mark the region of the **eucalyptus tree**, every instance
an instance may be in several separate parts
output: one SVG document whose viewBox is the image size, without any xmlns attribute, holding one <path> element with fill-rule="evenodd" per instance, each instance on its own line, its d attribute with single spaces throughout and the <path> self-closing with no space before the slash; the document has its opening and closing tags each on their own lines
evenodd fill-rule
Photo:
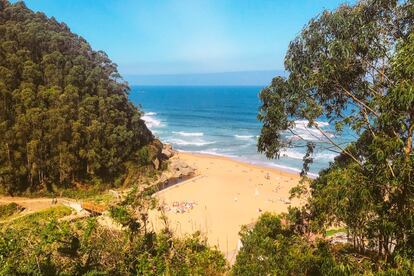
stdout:
<svg viewBox="0 0 414 276">
<path fill-rule="evenodd" d="M 14 193 L 30 189 L 51 188 L 52 184 L 59 186 L 68 186 L 75 182 L 86 182 L 94 179 L 112 181 L 120 176 L 125 170 L 124 162 L 132 160 L 135 153 L 154 139 L 140 117 L 141 113 L 128 99 L 129 86 L 121 78 L 115 65 L 103 51 L 94 51 L 84 39 L 72 33 L 66 25 L 46 16 L 42 12 L 35 13 L 27 8 L 22 1 L 12 4 L 5 0 L 0 0 L 0 191 Z"/>
<path fill-rule="evenodd" d="M 326 11 L 310 21 L 297 38 L 291 42 L 285 60 L 285 67 L 289 74 L 287 78 L 277 77 L 260 94 L 262 105 L 258 117 L 263 123 L 257 149 L 271 158 L 279 157 L 282 149 L 295 143 L 287 138 L 286 131 L 295 132 L 295 120 L 307 120 L 309 128 L 319 131 L 324 138 L 322 142 L 340 155 L 310 186 L 311 197 L 306 208 L 312 225 L 324 228 L 335 223 L 347 225 L 357 248 L 363 251 L 368 247 L 388 257 L 393 252 L 406 252 L 414 247 L 414 162 L 413 142 L 414 122 L 414 36 L 413 32 L 414 10 L 414 1 L 378 0 L 363 0 L 353 6 L 343 5 L 333 11 Z M 334 126 L 338 135 L 349 128 L 359 136 L 355 141 L 347 145 L 337 143 L 318 125 L 318 118 L 323 116 Z M 304 175 L 313 159 L 314 142 L 307 142 L 307 152 L 304 158 Z"/>
</svg>

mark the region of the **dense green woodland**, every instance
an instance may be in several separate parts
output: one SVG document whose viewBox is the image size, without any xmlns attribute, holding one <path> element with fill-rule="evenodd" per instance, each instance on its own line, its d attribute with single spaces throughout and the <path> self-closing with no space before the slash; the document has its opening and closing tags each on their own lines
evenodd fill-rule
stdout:
<svg viewBox="0 0 414 276">
<path fill-rule="evenodd" d="M 137 151 L 152 140 L 152 135 L 140 118 L 140 111 L 129 102 L 127 97 L 129 88 L 119 75 L 116 66 L 103 51 L 93 51 L 89 44 L 82 38 L 72 33 L 66 25 L 44 15 L 30 10 L 21 2 L 10 4 L 5 0 L 0 0 L 0 7 L 0 189 L 11 194 L 29 189 L 33 191 L 49 187 L 53 184 L 64 187 L 78 181 L 82 182 L 97 179 L 108 181 L 115 180 L 124 170 L 124 162 L 132 159 Z"/>
</svg>

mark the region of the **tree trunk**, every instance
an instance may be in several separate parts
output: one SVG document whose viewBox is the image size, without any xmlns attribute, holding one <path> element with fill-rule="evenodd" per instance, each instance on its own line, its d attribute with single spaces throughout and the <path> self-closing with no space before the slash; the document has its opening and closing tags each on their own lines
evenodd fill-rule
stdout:
<svg viewBox="0 0 414 276">
<path fill-rule="evenodd" d="M 414 123 L 410 125 L 408 129 L 407 139 L 404 150 L 405 150 L 406 159 L 407 157 L 408 159 L 412 151 L 413 137 L 414 127 Z"/>
<path fill-rule="evenodd" d="M 8 160 L 10 164 L 11 162 L 11 157 L 9 145 L 10 144 L 6 143 L 7 150 Z"/>
</svg>

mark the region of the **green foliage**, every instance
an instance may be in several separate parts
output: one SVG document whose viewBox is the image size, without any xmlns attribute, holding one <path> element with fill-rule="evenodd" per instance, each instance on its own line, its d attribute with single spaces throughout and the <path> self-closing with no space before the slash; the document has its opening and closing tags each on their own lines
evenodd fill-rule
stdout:
<svg viewBox="0 0 414 276">
<path fill-rule="evenodd" d="M 113 219 L 118 222 L 122 225 L 124 226 L 129 224 L 132 218 L 131 217 L 128 211 L 125 207 L 118 206 L 114 206 L 110 208 L 110 214 Z"/>
<path fill-rule="evenodd" d="M 3 192 L 12 194 L 28 190 L 51 189 L 51 185 L 55 184 L 61 188 L 67 187 L 76 182 L 88 182 L 93 179 L 100 179 L 107 183 L 116 179 L 125 171 L 124 164 L 139 150 L 154 138 L 140 117 L 141 113 L 127 98 L 129 87 L 121 78 L 116 67 L 103 51 L 94 51 L 84 39 L 72 33 L 66 25 L 58 22 L 53 18 L 49 19 L 42 13 L 34 13 L 21 2 L 14 4 L 1 0 L 0 13 L 0 187 Z"/>
<path fill-rule="evenodd" d="M 71 208 L 64 206 L 55 206 L 57 207 L 50 208 L 46 210 L 26 215 L 13 220 L 9 222 L 4 222 L 3 226 L 11 227 L 17 230 L 26 231 L 32 231 L 35 227 L 39 226 L 43 226 L 52 220 L 56 220 L 60 218 L 71 214 Z"/>
<path fill-rule="evenodd" d="M 340 153 L 332 165 L 310 184 L 310 198 L 302 213 L 311 230 L 323 233 L 328 226 L 345 224 L 351 237 L 354 249 L 362 254 L 367 251 L 373 251 L 390 263 L 396 255 L 413 256 L 414 240 L 414 155 L 413 146 L 414 124 L 414 66 L 413 1 L 385 1 L 363 0 L 353 6 L 343 5 L 333 12 L 326 11 L 316 18 L 312 19 L 297 38 L 291 42 L 285 61 L 285 66 L 290 75 L 286 78 L 275 78 L 270 86 L 261 91 L 262 105 L 259 116 L 263 126 L 258 147 L 270 158 L 278 157 L 280 150 L 284 147 L 292 145 L 291 141 L 285 139 L 284 131 L 294 131 L 295 120 L 307 120 L 310 126 L 324 134 L 317 124 L 317 119 L 323 116 L 336 126 L 338 133 L 350 128 L 359 136 L 355 142 L 345 146 L 326 139 L 316 142 L 320 147 L 324 146 Z M 304 158 L 304 173 L 308 171 L 315 145 L 308 143 L 308 151 Z M 304 194 L 303 185 L 293 191 L 297 194 Z"/>
<path fill-rule="evenodd" d="M 15 203 L 10 203 L 8 204 L 0 205 L 0 219 L 3 219 L 8 217 L 16 213 L 17 213 L 23 209 L 22 207 Z"/>
<path fill-rule="evenodd" d="M 265 212 L 260 218 L 252 230 L 244 226 L 240 234 L 243 246 L 237 257 L 236 262 L 233 268 L 233 274 L 239 275 L 319 275 L 324 264 L 331 262 L 329 256 L 323 256 L 322 244 L 321 248 L 311 246 L 302 236 L 298 235 L 293 231 L 283 226 L 280 217 Z"/>
<path fill-rule="evenodd" d="M 243 246 L 237 256 L 236 262 L 232 269 L 233 275 L 411 275 L 414 271 L 414 262 L 408 258 L 399 256 L 394 257 L 389 263 L 378 261 L 376 254 L 359 254 L 353 247 L 346 245 L 333 245 L 323 240 L 310 241 L 299 231 L 298 233 L 295 223 L 289 220 L 286 216 L 283 218 L 279 216 L 266 213 L 260 217 L 258 221 L 251 230 L 244 226 L 241 232 L 242 242 Z"/>
<path fill-rule="evenodd" d="M 2 225 L 0 239 L 0 275 L 25 275 L 29 274 L 44 275 L 219 275 L 226 271 L 227 265 L 223 256 L 218 250 L 209 248 L 198 234 L 181 239 L 175 239 L 167 229 L 159 234 L 147 231 L 139 231 L 131 232 L 129 227 L 122 231 L 117 231 L 100 226 L 95 218 L 84 219 L 73 222 L 58 222 L 57 219 L 70 213 L 66 208 L 58 207 L 36 214 L 23 217 L 10 224 Z M 120 218 L 124 218 L 126 213 L 120 206 L 114 213 Z"/>
<path fill-rule="evenodd" d="M 147 147 L 143 147 L 136 153 L 139 164 L 147 165 L 150 164 L 151 160 L 150 157 L 149 148 Z"/>
<path fill-rule="evenodd" d="M 325 236 L 328 237 L 332 236 L 338 233 L 345 233 L 347 232 L 346 228 L 337 228 L 333 229 L 330 229 L 325 232 Z"/>
</svg>

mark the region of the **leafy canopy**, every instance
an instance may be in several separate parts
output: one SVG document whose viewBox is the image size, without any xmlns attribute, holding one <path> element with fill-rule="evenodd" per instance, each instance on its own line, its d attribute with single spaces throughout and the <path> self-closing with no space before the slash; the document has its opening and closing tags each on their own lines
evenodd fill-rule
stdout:
<svg viewBox="0 0 414 276">
<path fill-rule="evenodd" d="M 125 170 L 124 163 L 133 159 L 134 154 L 154 138 L 140 117 L 142 113 L 127 99 L 129 87 L 121 78 L 115 65 L 104 52 L 92 50 L 89 44 L 81 37 L 72 33 L 66 25 L 46 16 L 42 13 L 34 13 L 21 2 L 12 5 L 5 0 L 0 0 L 0 7 L 0 189 L 9 193 L 15 193 L 30 189 L 49 188 L 52 183 L 64 187 L 78 181 L 86 181 L 95 178 L 112 181 Z"/>
<path fill-rule="evenodd" d="M 278 157 L 282 148 L 292 146 L 292 141 L 286 138 L 285 131 L 294 131 L 295 120 L 305 120 L 327 138 L 320 143 L 339 154 L 334 163 L 310 184 L 310 198 L 303 214 L 313 230 L 324 232 L 325 228 L 335 224 L 347 226 L 354 245 L 360 252 L 375 251 L 386 259 L 393 254 L 412 255 L 414 246 L 414 159 L 413 144 L 414 122 L 414 1 L 374 0 L 362 0 L 353 6 L 343 5 L 333 11 L 326 11 L 310 21 L 297 38 L 291 42 L 285 60 L 285 67 L 289 74 L 288 78 L 276 77 L 271 85 L 263 90 L 260 95 L 262 102 L 259 117 L 263 125 L 257 148 L 271 158 Z M 322 116 L 330 121 L 339 135 L 345 128 L 352 129 L 358 136 L 356 141 L 348 145 L 341 145 L 329 138 L 316 121 Z M 308 150 L 304 158 L 304 175 L 312 162 L 314 142 L 308 142 Z M 306 186 L 294 191 L 307 192 Z"/>
</svg>

